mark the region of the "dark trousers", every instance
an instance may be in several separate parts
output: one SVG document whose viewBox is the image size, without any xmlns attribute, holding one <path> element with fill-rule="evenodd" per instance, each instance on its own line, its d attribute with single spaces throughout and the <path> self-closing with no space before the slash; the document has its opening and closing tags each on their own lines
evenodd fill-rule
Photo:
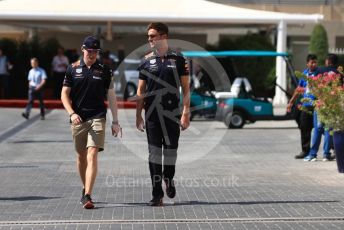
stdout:
<svg viewBox="0 0 344 230">
<path fill-rule="evenodd" d="M 175 174 L 175 166 L 177 155 L 178 144 L 180 133 L 180 129 L 179 124 L 166 118 L 161 122 L 160 122 L 158 118 L 154 121 L 146 121 L 146 130 L 148 142 L 149 158 L 149 167 L 153 189 L 152 194 L 153 197 L 163 197 L 164 193 L 162 189 L 162 179 L 171 181 Z M 164 159 L 161 157 L 164 156 Z"/>
<path fill-rule="evenodd" d="M 301 111 L 299 123 L 299 126 L 301 134 L 301 142 L 302 152 L 306 155 L 309 153 L 311 144 L 311 134 L 313 127 L 313 110 L 311 109 L 308 110 L 310 111 Z"/>
<path fill-rule="evenodd" d="M 44 116 L 45 114 L 45 108 L 43 98 L 43 90 L 35 91 L 35 87 L 30 87 L 28 93 L 28 103 L 26 107 L 26 114 L 29 115 L 33 105 L 35 99 L 38 99 L 40 103 L 40 112 L 41 116 Z"/>
<path fill-rule="evenodd" d="M 53 72 L 54 90 L 54 96 L 56 99 L 60 99 L 61 95 L 61 92 L 62 88 L 65 75 L 65 73 L 63 72 Z"/>
</svg>

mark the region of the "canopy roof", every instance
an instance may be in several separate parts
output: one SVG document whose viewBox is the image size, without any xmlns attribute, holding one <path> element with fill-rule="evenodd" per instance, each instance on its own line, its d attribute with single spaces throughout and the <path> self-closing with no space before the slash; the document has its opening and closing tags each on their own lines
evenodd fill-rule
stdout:
<svg viewBox="0 0 344 230">
<path fill-rule="evenodd" d="M 229 51 L 183 51 L 182 54 L 186 57 L 270 57 L 285 56 L 289 56 L 288 53 L 284 52 L 266 51 L 246 50 L 231 50 Z"/>
<path fill-rule="evenodd" d="M 264 11 L 247 9 L 220 4 L 203 0 L 176 0 L 172 1 L 152 0 L 87 0 L 78 1 L 62 0 L 55 1 L 39 0 L 0 0 L 0 20 L 19 22 L 26 21 L 46 21 L 93 22 L 100 22 L 105 21 L 129 23 L 145 23 L 153 21 L 161 21 L 169 23 L 215 24 L 225 24 L 234 23 L 243 24 L 247 23 L 254 24 L 274 24 L 282 20 L 288 23 L 314 23 L 323 18 L 323 16 L 318 14 L 309 15 L 303 14 L 292 14 Z"/>
</svg>

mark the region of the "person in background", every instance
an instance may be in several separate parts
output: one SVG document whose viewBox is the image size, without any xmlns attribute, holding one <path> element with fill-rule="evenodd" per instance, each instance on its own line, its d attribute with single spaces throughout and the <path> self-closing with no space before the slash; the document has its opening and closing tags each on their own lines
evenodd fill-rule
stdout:
<svg viewBox="0 0 344 230">
<path fill-rule="evenodd" d="M 39 63 L 38 59 L 34 57 L 30 60 L 32 69 L 29 71 L 28 78 L 29 83 L 28 86 L 29 87 L 28 94 L 28 102 L 25 111 L 22 115 L 24 118 L 29 119 L 30 113 L 35 99 L 38 99 L 40 103 L 40 112 L 41 120 L 45 120 L 45 108 L 43 98 L 43 88 L 46 83 L 47 76 L 45 70 L 39 67 Z"/>
<path fill-rule="evenodd" d="M 323 155 L 323 161 L 329 161 L 335 159 L 334 147 L 333 144 L 333 139 L 328 130 L 324 129 L 323 124 L 318 122 L 316 121 L 318 121 L 316 116 L 314 116 L 314 122 L 315 122 L 320 125 L 319 126 L 313 130 L 313 143 L 311 149 L 311 153 L 316 156 L 317 153 L 320 145 L 321 139 L 321 134 L 325 135 L 324 136 Z M 337 74 L 339 74 L 338 69 L 338 56 L 335 54 L 329 53 L 325 61 L 325 66 L 320 68 L 320 71 L 322 74 L 327 73 L 333 72 Z M 333 150 L 333 154 L 329 153 L 332 148 Z"/>
<path fill-rule="evenodd" d="M 300 95 L 307 100 L 303 102 L 302 105 L 305 110 L 301 110 L 299 121 L 299 127 L 301 135 L 301 146 L 302 150 L 299 154 L 294 157 L 297 159 L 301 159 L 305 158 L 308 154 L 310 150 L 311 140 L 311 134 L 313 127 L 313 113 L 314 109 L 312 103 L 315 98 L 311 93 L 307 84 L 306 79 L 300 79 L 297 87 L 294 92 L 292 97 L 289 102 L 287 107 L 287 111 L 290 112 L 295 102 L 299 97 Z M 307 63 L 306 65 L 307 67 L 303 72 L 304 76 L 312 77 L 317 76 L 320 72 L 317 63 L 317 56 L 313 54 L 309 54 L 306 59 Z"/>
<path fill-rule="evenodd" d="M 308 154 L 304 159 L 306 161 L 316 161 L 317 159 L 317 153 L 319 149 L 321 143 L 322 135 L 324 135 L 323 154 L 323 161 L 328 161 L 332 160 L 330 151 L 331 147 L 332 137 L 329 130 L 324 128 L 324 124 L 320 121 L 316 111 L 313 114 L 313 128 L 312 143 L 311 148 Z M 325 62 L 325 67 L 319 68 L 319 73 L 323 74 L 331 72 L 338 73 L 337 69 L 338 57 L 334 54 L 329 54 L 326 59 Z"/>
<path fill-rule="evenodd" d="M 54 86 L 54 95 L 56 99 L 60 99 L 60 96 L 63 82 L 66 70 L 68 65 L 69 65 L 69 61 L 67 57 L 64 54 L 64 49 L 61 47 L 60 46 L 57 50 L 57 55 L 55 56 L 54 57 L 52 61 L 52 75 Z"/>
</svg>

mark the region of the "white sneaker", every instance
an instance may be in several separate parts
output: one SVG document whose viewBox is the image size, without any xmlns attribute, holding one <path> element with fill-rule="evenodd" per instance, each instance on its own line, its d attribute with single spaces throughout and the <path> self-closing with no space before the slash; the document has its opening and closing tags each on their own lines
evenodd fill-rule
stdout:
<svg viewBox="0 0 344 230">
<path fill-rule="evenodd" d="M 312 156 L 306 156 L 304 159 L 304 161 L 309 161 L 313 162 L 317 161 L 317 158 Z"/>
<path fill-rule="evenodd" d="M 329 161 L 330 161 L 330 159 L 326 157 L 324 157 L 322 161 L 326 162 Z"/>
</svg>

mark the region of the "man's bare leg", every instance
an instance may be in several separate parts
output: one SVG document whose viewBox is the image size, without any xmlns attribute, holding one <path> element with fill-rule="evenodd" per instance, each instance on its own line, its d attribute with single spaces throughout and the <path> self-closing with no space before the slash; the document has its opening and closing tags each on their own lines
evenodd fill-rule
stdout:
<svg viewBox="0 0 344 230">
<path fill-rule="evenodd" d="M 87 150 L 84 151 L 86 152 L 78 152 L 77 155 L 77 169 L 78 167 L 80 177 L 83 185 L 83 190 L 85 187 L 85 180 L 87 165 Z"/>
<path fill-rule="evenodd" d="M 85 194 L 87 194 L 91 195 L 96 177 L 97 173 L 97 162 L 98 148 L 94 147 L 89 147 L 87 151 L 87 165 L 85 183 Z"/>
</svg>

